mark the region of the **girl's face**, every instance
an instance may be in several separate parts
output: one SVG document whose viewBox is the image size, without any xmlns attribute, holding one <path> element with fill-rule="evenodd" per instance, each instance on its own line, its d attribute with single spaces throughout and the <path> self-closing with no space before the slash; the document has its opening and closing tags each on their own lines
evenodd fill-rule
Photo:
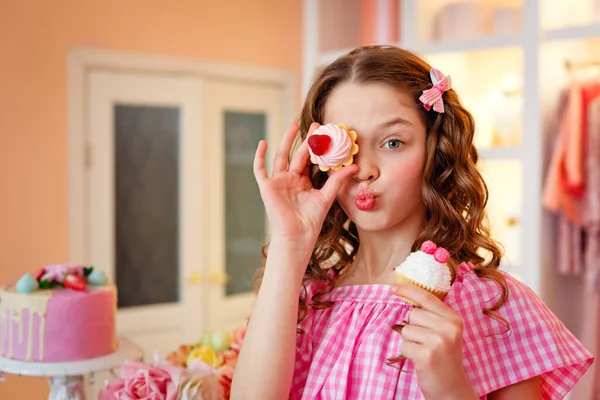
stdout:
<svg viewBox="0 0 600 400">
<path fill-rule="evenodd" d="M 397 229 L 407 225 L 420 224 L 425 220 L 425 209 L 421 193 L 422 178 L 426 155 L 426 127 L 417 109 L 416 101 L 404 93 L 387 85 L 378 83 L 366 84 L 347 83 L 339 86 L 330 94 L 325 106 L 324 123 L 343 124 L 357 132 L 359 151 L 353 161 L 359 166 L 359 170 L 342 188 L 338 194 L 338 200 L 345 212 L 360 231 L 383 231 Z"/>
</svg>

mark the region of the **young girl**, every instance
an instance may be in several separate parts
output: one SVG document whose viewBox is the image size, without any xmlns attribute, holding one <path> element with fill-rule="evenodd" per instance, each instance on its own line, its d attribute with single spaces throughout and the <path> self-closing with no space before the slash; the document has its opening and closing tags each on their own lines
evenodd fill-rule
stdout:
<svg viewBox="0 0 600 400">
<path fill-rule="evenodd" d="M 259 143 L 253 168 L 270 222 L 272 235 L 261 284 L 237 366 L 231 399 L 490 399 L 562 399 L 593 362 L 593 358 L 529 288 L 498 269 L 502 253 L 483 224 L 488 191 L 476 167 L 478 156 L 473 144 L 474 120 L 463 107 L 448 78 L 408 51 L 388 46 L 370 46 L 357 49 L 333 62 L 320 73 L 309 92 L 298 124 L 291 125 L 275 155 L 272 177 L 265 171 L 266 142 Z M 414 285 L 395 285 L 394 268 L 428 239 L 450 251 L 453 283 L 444 301 Z M 306 137 L 322 124 L 344 124 L 357 133 L 359 150 L 352 165 L 324 172 L 310 162 Z M 299 132 L 300 146 L 288 157 Z M 399 297 L 414 300 L 420 306 L 414 307 Z"/>
</svg>

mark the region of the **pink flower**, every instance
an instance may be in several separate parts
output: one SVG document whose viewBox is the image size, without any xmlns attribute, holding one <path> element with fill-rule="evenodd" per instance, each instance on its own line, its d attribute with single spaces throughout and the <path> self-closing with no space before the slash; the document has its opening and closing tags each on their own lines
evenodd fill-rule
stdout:
<svg viewBox="0 0 600 400">
<path fill-rule="evenodd" d="M 221 356 L 223 363 L 231 366 L 235 368 L 237 361 L 239 355 L 238 351 L 231 349 L 229 349 L 224 351 L 221 355 Z"/>
<path fill-rule="evenodd" d="M 234 372 L 234 368 L 226 364 L 219 368 L 217 371 L 219 378 L 219 395 L 228 400 L 230 397 L 231 386 Z"/>
<path fill-rule="evenodd" d="M 198 377 L 202 377 L 210 375 L 216 375 L 216 370 L 210 365 L 197 359 L 190 361 L 190 362 L 187 368 L 188 375 L 190 375 Z"/>
<path fill-rule="evenodd" d="M 235 350 L 239 351 L 241 347 L 246 331 L 246 327 L 242 327 L 235 329 L 232 333 L 232 342 L 230 347 Z"/>
<path fill-rule="evenodd" d="M 126 361 L 123 366 L 121 372 L 121 377 L 114 379 L 108 383 L 106 387 L 102 389 L 99 395 L 99 400 L 107 400 L 126 399 L 135 400 L 139 399 L 148 400 L 176 400 L 178 387 L 185 373 L 184 369 L 176 367 L 170 367 L 154 366 L 138 362 Z"/>
<path fill-rule="evenodd" d="M 69 271 L 66 265 L 59 264 L 50 265 L 45 267 L 45 274 L 41 278 L 41 280 L 51 282 L 53 281 L 62 283 L 65 275 L 68 274 Z"/>
<path fill-rule="evenodd" d="M 125 388 L 124 380 L 120 378 L 116 378 L 109 381 L 105 387 L 100 391 L 98 396 L 98 400 L 116 400 L 121 398 L 121 396 L 124 392 L 124 386 Z"/>
<path fill-rule="evenodd" d="M 68 273 L 71 274 L 76 275 L 82 278 L 84 277 L 84 265 L 74 264 L 72 265 L 67 265 Z"/>
<path fill-rule="evenodd" d="M 49 265 L 44 268 L 45 272 L 40 280 L 51 282 L 53 281 L 61 283 L 63 282 L 65 275 L 76 275 L 82 278 L 84 277 L 84 265 L 74 264 L 67 265 L 61 264 L 52 264 L 54 265 Z"/>
</svg>

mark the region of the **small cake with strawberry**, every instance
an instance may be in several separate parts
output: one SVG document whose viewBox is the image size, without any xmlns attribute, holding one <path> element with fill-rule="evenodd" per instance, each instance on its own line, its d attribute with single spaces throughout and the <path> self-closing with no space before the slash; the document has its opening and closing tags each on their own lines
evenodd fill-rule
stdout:
<svg viewBox="0 0 600 400">
<path fill-rule="evenodd" d="M 318 164 L 321 171 L 327 171 L 331 169 L 336 171 L 345 166 L 352 165 L 354 156 L 358 153 L 359 148 L 356 142 L 357 136 L 356 132 L 350 130 L 344 125 L 327 124 L 321 126 L 310 134 L 307 140 L 310 155 L 312 164 Z"/>
<path fill-rule="evenodd" d="M 449 291 L 451 286 L 452 275 L 447 263 L 450 257 L 449 252 L 445 249 L 441 247 L 437 247 L 432 241 L 425 241 L 419 250 L 410 254 L 402 264 L 395 268 L 397 283 L 407 283 L 416 285 L 432 293 L 442 300 Z M 402 298 L 407 302 L 414 305 L 418 305 L 412 299 Z"/>
<path fill-rule="evenodd" d="M 109 283 L 103 271 L 92 266 L 55 264 L 44 267 L 33 274 L 28 273 L 22 276 L 15 284 L 0 288 L 0 356 L 23 361 L 64 362 L 95 358 L 112 353 L 117 349 L 115 329 L 117 297 L 116 287 Z"/>
</svg>

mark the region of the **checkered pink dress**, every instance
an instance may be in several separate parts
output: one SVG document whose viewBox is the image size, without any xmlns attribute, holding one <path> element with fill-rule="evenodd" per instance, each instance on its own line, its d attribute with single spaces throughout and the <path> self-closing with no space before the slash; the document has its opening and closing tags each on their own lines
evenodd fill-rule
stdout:
<svg viewBox="0 0 600 400">
<path fill-rule="evenodd" d="M 398 354 L 402 338 L 390 328 L 407 318 L 412 307 L 392 294 L 388 285 L 360 285 L 335 288 L 326 298 L 335 302 L 332 307 L 322 310 L 311 310 L 300 326 L 306 333 L 298 335 L 295 368 L 291 391 L 291 399 L 331 400 L 336 399 L 423 399 L 411 362 L 406 360 L 401 370 L 397 366 L 387 366 L 387 359 Z M 510 324 L 511 334 L 502 334 L 506 328 L 499 322 L 482 314 L 482 310 L 495 303 L 500 290 L 495 282 L 481 278 L 471 271 L 472 265 L 463 263 L 453 287 L 444 300 L 465 322 L 463 362 L 467 375 L 481 399 L 485 399 L 488 393 L 541 374 L 543 399 L 562 399 L 593 363 L 593 357 L 529 288 L 508 275 L 509 298 L 499 312 Z M 313 284 L 309 289 L 309 297 L 316 288 Z"/>
</svg>

